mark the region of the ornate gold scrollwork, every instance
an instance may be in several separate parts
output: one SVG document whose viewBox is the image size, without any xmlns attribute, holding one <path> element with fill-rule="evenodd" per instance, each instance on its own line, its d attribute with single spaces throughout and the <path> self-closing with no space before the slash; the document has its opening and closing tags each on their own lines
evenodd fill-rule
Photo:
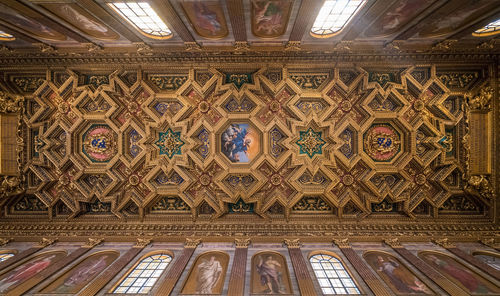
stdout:
<svg viewBox="0 0 500 296">
<path fill-rule="evenodd" d="M 0 91 L 0 113 L 17 113 L 22 111 L 23 107 L 24 98 L 23 96 L 15 95 Z"/>
<path fill-rule="evenodd" d="M 351 248 L 351 246 L 348 238 L 345 238 L 341 239 L 333 239 L 334 244 L 335 244 L 340 248 Z"/>
<path fill-rule="evenodd" d="M 491 185 L 489 180 L 489 176 L 483 175 L 474 175 L 469 177 L 466 184 L 465 191 L 470 192 L 468 193 L 479 195 L 485 198 L 491 199 L 495 196 L 494 191 Z"/>
<path fill-rule="evenodd" d="M 88 248 L 92 248 L 98 245 L 104 241 L 104 239 L 102 238 L 88 238 L 88 239 L 85 243 L 83 247 Z"/>
<path fill-rule="evenodd" d="M 2 247 L 9 243 L 12 239 L 4 238 L 0 238 L 0 247 Z"/>
<path fill-rule="evenodd" d="M 236 238 L 235 240 L 235 244 L 236 248 L 247 248 L 251 242 L 250 238 Z"/>
<path fill-rule="evenodd" d="M 453 248 L 456 246 L 451 242 L 450 242 L 448 238 L 442 238 L 438 239 L 434 239 L 433 242 L 443 247 L 444 248 Z"/>
<path fill-rule="evenodd" d="M 284 243 L 286 244 L 288 248 L 300 248 L 301 244 L 300 239 L 296 238 L 298 239 L 284 239 Z"/>
<path fill-rule="evenodd" d="M 201 243 L 201 239 L 199 237 L 198 239 L 192 238 L 186 238 L 184 246 L 186 248 L 195 248 Z"/>
<path fill-rule="evenodd" d="M 42 239 L 38 244 L 39 247 L 44 248 L 53 244 L 58 240 L 57 238 L 53 239 L 43 238 Z"/>
<path fill-rule="evenodd" d="M 393 248 L 402 248 L 403 246 L 402 247 L 401 243 L 398 238 L 387 238 L 389 239 L 384 239 L 385 244 L 386 244 Z"/>
<path fill-rule="evenodd" d="M 481 88 L 478 94 L 471 98 L 468 102 L 471 111 L 490 111 L 491 109 L 491 101 L 493 97 L 494 91 L 492 87 L 490 86 L 486 86 L 488 87 Z"/>
<path fill-rule="evenodd" d="M 136 244 L 133 246 L 136 248 L 143 248 L 145 247 L 152 242 L 152 239 L 146 238 L 137 238 Z"/>
</svg>

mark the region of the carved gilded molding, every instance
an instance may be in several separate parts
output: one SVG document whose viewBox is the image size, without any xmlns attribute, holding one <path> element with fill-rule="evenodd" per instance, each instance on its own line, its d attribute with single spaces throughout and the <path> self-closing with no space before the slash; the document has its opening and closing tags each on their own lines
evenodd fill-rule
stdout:
<svg viewBox="0 0 500 296">
<path fill-rule="evenodd" d="M 57 238 L 53 239 L 46 238 L 42 238 L 40 242 L 39 241 L 37 247 L 43 248 L 47 247 L 53 244 L 59 240 Z"/>
<path fill-rule="evenodd" d="M 333 239 L 334 244 L 336 245 L 340 248 L 351 248 L 351 246 L 348 238 L 339 239 L 341 238 L 337 239 Z"/>
<path fill-rule="evenodd" d="M 0 91 L 0 114 L 3 113 L 17 113 L 22 112 L 23 108 L 24 98 L 23 96 L 11 94 L 4 92 Z"/>
<path fill-rule="evenodd" d="M 301 244 L 300 239 L 296 238 L 298 239 L 284 239 L 284 244 L 289 248 L 300 248 L 301 246 Z"/>
<path fill-rule="evenodd" d="M 440 238 L 438 239 L 434 239 L 433 242 L 444 248 L 455 248 L 456 246 L 451 242 L 450 242 L 448 238 Z"/>
<path fill-rule="evenodd" d="M 476 95 L 471 98 L 468 102 L 468 106 L 470 107 L 471 111 L 490 111 L 491 109 L 491 101 L 493 97 L 494 93 L 494 89 L 490 86 L 488 86 L 480 88 L 479 94 Z"/>
<path fill-rule="evenodd" d="M 92 248 L 102 243 L 105 240 L 102 238 L 88 238 L 87 242 L 83 245 L 83 247 L 88 248 Z"/>
<path fill-rule="evenodd" d="M 236 238 L 235 240 L 235 244 L 236 248 L 248 248 L 251 242 L 250 238 Z"/>
<path fill-rule="evenodd" d="M 198 239 L 192 238 L 186 238 L 185 240 L 184 247 L 187 248 L 195 248 L 202 242 L 201 238 L 196 238 Z"/>
</svg>

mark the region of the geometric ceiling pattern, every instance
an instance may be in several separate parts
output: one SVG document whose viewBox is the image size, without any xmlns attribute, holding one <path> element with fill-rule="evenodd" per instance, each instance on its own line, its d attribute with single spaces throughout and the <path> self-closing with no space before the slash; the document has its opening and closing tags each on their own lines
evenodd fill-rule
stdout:
<svg viewBox="0 0 500 296">
<path fill-rule="evenodd" d="M 24 140 L 21 162 L 25 194 L 5 204 L 7 215 L 47 215 L 51 218 L 75 219 L 80 216 L 105 215 L 122 219 L 142 218 L 159 215 L 221 218 L 232 214 L 249 214 L 267 218 L 291 219 L 295 217 L 357 219 L 368 217 L 407 217 L 415 219 L 447 219 L 451 217 L 492 217 L 495 204 L 488 175 L 473 173 L 470 168 L 470 113 L 474 110 L 488 111 L 492 94 L 486 69 L 477 67 L 460 70 L 433 65 L 403 66 L 399 68 L 361 67 L 325 67 L 314 69 L 296 64 L 285 67 L 180 67 L 155 70 L 78 71 L 74 70 L 48 71 L 46 76 L 8 77 L 19 92 L 26 94 L 21 128 Z"/>
</svg>

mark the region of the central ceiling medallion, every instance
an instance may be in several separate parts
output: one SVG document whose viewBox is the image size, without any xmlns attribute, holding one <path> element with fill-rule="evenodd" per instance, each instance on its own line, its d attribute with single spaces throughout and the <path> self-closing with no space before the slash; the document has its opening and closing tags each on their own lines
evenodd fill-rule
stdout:
<svg viewBox="0 0 500 296">
<path fill-rule="evenodd" d="M 296 143 L 300 148 L 299 154 L 307 154 L 311 158 L 316 154 L 322 154 L 322 146 L 327 143 L 322 139 L 322 132 L 315 132 L 311 127 L 306 131 L 300 131 L 300 138 Z"/>
<path fill-rule="evenodd" d="M 392 160 L 397 153 L 401 150 L 401 140 L 400 135 L 393 127 L 388 124 L 377 124 L 370 127 L 364 136 L 364 149 L 367 154 L 375 161 L 383 162 Z"/>
<path fill-rule="evenodd" d="M 159 132 L 159 139 L 154 144 L 160 149 L 159 154 L 162 155 L 167 155 L 170 159 L 175 155 L 181 155 L 181 147 L 186 143 L 180 139 L 180 132 L 174 132 L 169 128 L 165 133 Z"/>
<path fill-rule="evenodd" d="M 238 123 L 232 123 L 221 133 L 221 152 L 233 163 L 249 163 L 259 154 L 260 140 L 258 131 L 248 123 L 236 122 Z"/>
<path fill-rule="evenodd" d="M 92 125 L 83 136 L 83 153 L 93 162 L 108 162 L 117 152 L 117 145 L 116 141 L 117 137 L 116 135 L 110 127 L 106 125 Z"/>
</svg>

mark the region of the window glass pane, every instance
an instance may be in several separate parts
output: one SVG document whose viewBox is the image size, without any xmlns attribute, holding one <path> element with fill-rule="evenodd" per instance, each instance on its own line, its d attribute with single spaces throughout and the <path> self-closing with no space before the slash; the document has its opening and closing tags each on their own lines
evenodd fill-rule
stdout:
<svg viewBox="0 0 500 296">
<path fill-rule="evenodd" d="M 332 256 L 324 254 L 318 254 L 310 257 L 310 262 L 322 291 L 324 295 L 351 294 L 360 294 L 359 290 L 347 271 L 345 269 L 340 261 L 336 258 Z"/>
<path fill-rule="evenodd" d="M 0 30 L 0 40 L 6 41 L 10 41 L 15 39 L 14 36 L 5 32 Z M 6 254 L 1 254 L 4 255 Z"/>
<path fill-rule="evenodd" d="M 341 31 L 345 26 L 359 10 L 367 0 L 326 0 L 323 5 L 311 29 L 311 34 L 315 37 L 329 37 L 336 33 Z"/>
<path fill-rule="evenodd" d="M 4 261 L 13 256 L 15 255 L 12 253 L 3 253 L 5 254 L 0 254 L 0 262 Z"/>
<path fill-rule="evenodd" d="M 147 294 L 151 289 L 161 274 L 166 268 L 171 260 L 171 256 L 164 254 L 160 254 L 147 257 L 141 260 L 141 261 L 128 275 L 112 293 L 119 294 L 123 293 L 126 294 Z"/>
<path fill-rule="evenodd" d="M 126 2 L 122 3 L 115 2 L 107 4 L 114 9 L 118 14 L 133 25 L 140 31 L 149 37 L 156 38 L 169 38 L 172 34 L 171 30 L 167 26 L 150 6 L 148 2 L 140 2 L 136 3 L 132 2 Z"/>
<path fill-rule="evenodd" d="M 474 32 L 474 35 L 478 36 L 485 35 L 492 35 L 500 33 L 500 19 L 499 19 L 495 21 L 494 21 L 483 27 L 479 29 Z"/>
</svg>

